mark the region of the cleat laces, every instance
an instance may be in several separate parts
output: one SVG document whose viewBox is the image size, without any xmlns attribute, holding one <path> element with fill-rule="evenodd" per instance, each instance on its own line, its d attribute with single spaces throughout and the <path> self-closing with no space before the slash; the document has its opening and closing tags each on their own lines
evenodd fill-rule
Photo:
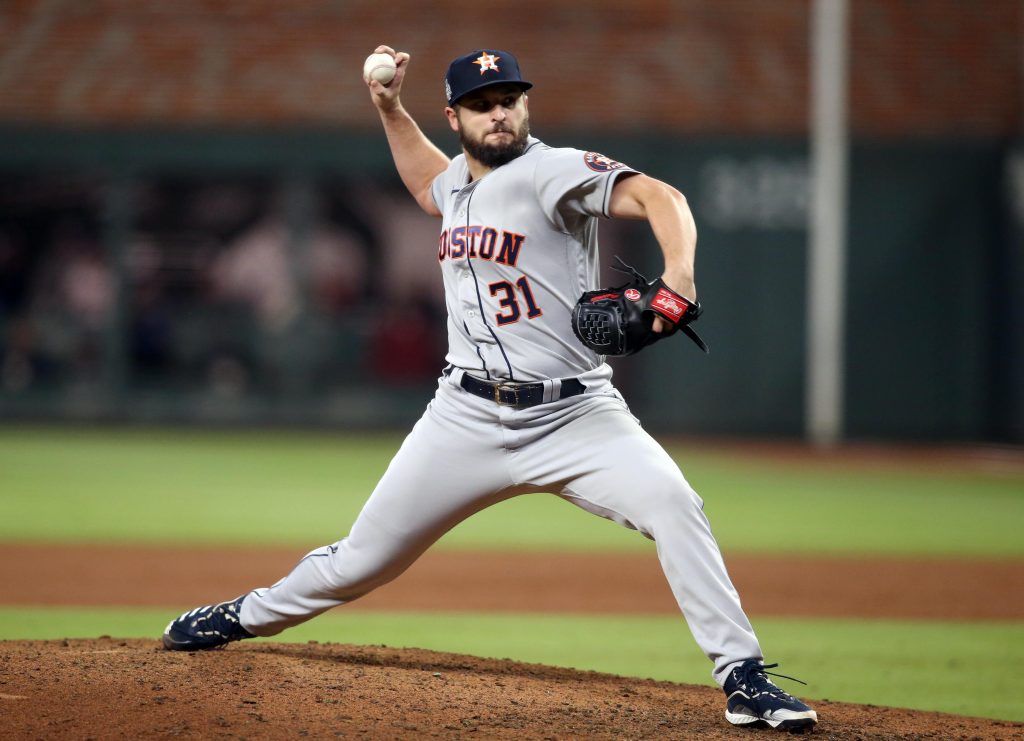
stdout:
<svg viewBox="0 0 1024 741">
<path fill-rule="evenodd" d="M 788 679 L 806 685 L 803 681 L 793 677 L 767 671 L 767 669 L 778 668 L 778 663 L 761 665 L 754 661 L 749 661 L 734 670 L 738 682 L 741 687 L 750 689 L 753 697 L 762 694 L 766 694 L 793 700 L 791 696 L 767 678 L 770 676 Z"/>
</svg>

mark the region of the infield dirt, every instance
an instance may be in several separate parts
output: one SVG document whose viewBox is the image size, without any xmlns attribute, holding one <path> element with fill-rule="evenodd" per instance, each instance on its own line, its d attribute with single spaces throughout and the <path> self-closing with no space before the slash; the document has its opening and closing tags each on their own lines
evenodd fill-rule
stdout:
<svg viewBox="0 0 1024 741">
<path fill-rule="evenodd" d="M 726 563 L 749 614 L 775 616 L 965 620 L 1018 620 L 1024 618 L 1024 560 L 806 557 L 726 554 Z M 429 551 L 402 576 L 344 609 L 443 611 L 635 614 L 679 614 L 654 553 L 506 553 L 445 551 Z M 287 573 L 304 554 L 304 549 L 237 547 L 146 547 L 39 544 L 0 544 L 0 604 L 36 605 L 189 607 L 230 598 L 259 586 L 268 586 Z M 764 574 L 800 574 L 783 591 Z"/>
<path fill-rule="evenodd" d="M 89 640 L 0 642 L 0 715 L 5 739 L 212 738 L 287 739 L 298 738 L 403 739 L 744 739 L 780 737 L 775 732 L 732 728 L 723 718 L 723 694 L 716 689 L 416 650 L 341 645 L 235 644 L 225 650 L 193 654 L 164 651 L 157 641 L 102 639 Z M 1024 724 L 895 709 L 815 701 L 821 720 L 814 736 L 831 739 L 1020 739 L 1024 733 Z"/>
<path fill-rule="evenodd" d="M 222 651 L 192 654 L 165 651 L 156 640 L 0 641 L 0 737 L 91 739 L 149 738 L 558 739 L 745 739 L 779 736 L 773 732 L 731 728 L 723 719 L 723 696 L 717 688 L 660 682 L 410 649 L 324 644 L 235 644 Z M 936 619 L 1020 619 L 1024 614 L 1024 565 L 1019 561 L 962 561 L 748 557 L 726 555 L 727 564 L 751 614 Z M 653 554 L 488 554 L 439 551 L 425 555 L 406 575 L 346 609 L 387 609 L 617 613 L 678 613 Z M 277 580 L 303 553 L 293 550 L 86 546 L 64 547 L 0 544 L 0 603 L 27 605 L 128 605 L 190 608 Z M 815 736 L 832 739 L 1024 739 L 1024 724 L 814 700 L 821 719 Z M 791 589 L 782 601 L 762 586 L 764 569 L 799 574 L 806 590 Z M 977 598 L 995 589 L 1006 597 L 1002 601 Z"/>
</svg>

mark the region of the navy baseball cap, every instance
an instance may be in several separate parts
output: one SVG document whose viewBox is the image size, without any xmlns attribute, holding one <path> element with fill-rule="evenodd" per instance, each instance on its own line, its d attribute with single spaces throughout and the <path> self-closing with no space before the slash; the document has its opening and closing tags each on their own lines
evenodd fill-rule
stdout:
<svg viewBox="0 0 1024 741">
<path fill-rule="evenodd" d="M 445 76 L 445 93 L 449 106 L 453 105 L 461 98 L 472 91 L 495 84 L 505 83 L 516 84 L 524 91 L 532 87 L 532 83 L 522 80 L 517 59 L 511 53 L 501 50 L 492 49 L 475 51 L 452 61 Z"/>
</svg>

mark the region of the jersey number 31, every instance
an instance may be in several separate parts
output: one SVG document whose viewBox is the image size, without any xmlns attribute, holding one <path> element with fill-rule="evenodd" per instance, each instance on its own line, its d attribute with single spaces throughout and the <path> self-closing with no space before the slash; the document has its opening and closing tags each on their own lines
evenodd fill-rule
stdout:
<svg viewBox="0 0 1024 741">
<path fill-rule="evenodd" d="M 499 326 L 515 323 L 521 318 L 522 313 L 515 289 L 517 286 L 527 307 L 526 315 L 529 320 L 542 315 L 542 310 L 537 306 L 527 277 L 523 276 L 516 281 L 514 285 L 506 280 L 489 284 L 490 296 L 496 296 L 502 291 L 504 295 L 499 300 L 499 305 L 503 308 L 503 312 L 496 314 L 496 321 Z"/>
</svg>

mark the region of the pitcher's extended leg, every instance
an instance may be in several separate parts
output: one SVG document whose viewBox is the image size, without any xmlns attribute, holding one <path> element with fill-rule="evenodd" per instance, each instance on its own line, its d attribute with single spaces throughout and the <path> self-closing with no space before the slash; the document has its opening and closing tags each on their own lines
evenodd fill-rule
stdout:
<svg viewBox="0 0 1024 741">
<path fill-rule="evenodd" d="M 465 398 L 452 398 L 464 392 L 442 383 L 437 396 L 405 441 L 345 538 L 309 553 L 289 575 L 269 588 L 252 591 L 241 604 L 240 623 L 254 635 L 268 636 L 305 621 L 337 605 L 357 599 L 401 574 L 434 542 L 457 523 L 490 504 L 514 494 L 501 450 L 499 429 L 482 399 L 466 405 Z"/>
</svg>

